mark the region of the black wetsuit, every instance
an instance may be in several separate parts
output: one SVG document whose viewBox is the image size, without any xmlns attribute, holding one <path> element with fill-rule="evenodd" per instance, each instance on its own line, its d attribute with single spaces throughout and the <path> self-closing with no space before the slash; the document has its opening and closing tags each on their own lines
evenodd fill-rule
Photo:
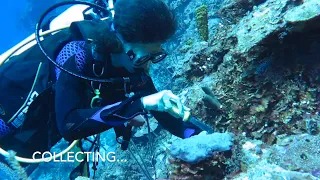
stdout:
<svg viewBox="0 0 320 180">
<path fill-rule="evenodd" d="M 102 98 L 101 107 L 90 108 L 91 98 L 95 95 L 92 93 L 93 89 L 90 82 L 73 76 L 62 71 L 57 79 L 55 90 L 55 105 L 56 117 L 58 128 L 63 137 L 68 140 L 73 140 L 86 137 L 110 129 L 111 127 L 110 123 L 116 124 L 120 122 L 117 126 L 124 122 L 123 117 L 129 117 L 140 112 L 144 112 L 141 102 L 139 98 L 131 101 L 119 109 L 119 103 L 129 98 L 125 96 L 124 84 L 121 83 L 117 85 L 108 83 L 102 83 L 100 88 Z M 127 91 L 131 91 L 142 96 L 150 95 L 157 92 L 151 78 L 140 72 L 134 73 L 130 73 L 123 68 L 119 68 L 113 67 L 107 55 L 104 63 L 100 64 L 100 71 L 102 66 L 104 67 L 104 73 L 100 78 L 124 77 L 133 76 L 138 77 L 140 81 L 129 84 Z M 195 130 L 194 134 L 199 133 L 200 129 L 197 128 L 188 123 L 184 123 L 181 118 L 176 118 L 165 112 L 151 111 L 151 113 L 159 123 L 161 125 L 171 133 L 179 137 L 184 138 L 188 135 L 185 130 L 191 127 Z M 70 71 L 76 72 L 89 77 L 95 77 L 93 74 L 93 66 L 92 61 L 87 60 L 92 58 L 91 54 L 88 50 L 90 45 L 84 45 L 82 51 L 79 51 L 80 55 L 76 53 L 66 60 L 63 66 Z M 79 57 L 84 57 L 85 55 L 86 63 L 79 62 Z M 111 108 L 107 107 L 101 112 L 98 112 L 104 107 L 113 104 L 115 105 Z M 117 109 L 115 114 L 106 115 L 112 110 Z M 95 88 L 99 87 L 99 83 L 94 83 L 93 86 Z"/>
</svg>

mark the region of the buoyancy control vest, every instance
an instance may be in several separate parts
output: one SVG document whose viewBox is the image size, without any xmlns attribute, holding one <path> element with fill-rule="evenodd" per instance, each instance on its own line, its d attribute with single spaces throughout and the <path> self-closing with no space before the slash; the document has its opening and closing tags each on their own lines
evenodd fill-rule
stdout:
<svg viewBox="0 0 320 180">
<path fill-rule="evenodd" d="M 20 54 L 9 58 L 5 63 L 0 66 L 0 118 L 12 131 L 6 136 L 0 139 L 1 147 L 13 149 L 19 152 L 20 149 L 28 149 L 28 152 L 21 155 L 28 155 L 32 152 L 37 151 L 47 150 L 61 139 L 55 124 L 54 109 L 54 91 L 55 75 L 54 66 L 42 53 L 38 46 L 34 46 Z M 45 37 L 42 43 L 46 50 L 47 54 L 52 57 L 56 57 L 62 48 L 70 41 L 79 40 L 91 41 L 99 36 L 103 36 L 102 32 L 110 25 L 109 21 L 85 21 L 75 22 L 71 24 L 70 28 L 65 29 Z M 14 148 L 19 145 L 12 144 L 13 140 L 22 142 L 23 146 Z M 107 49 L 113 49 L 117 52 L 113 43 L 109 43 L 114 47 Z"/>
</svg>

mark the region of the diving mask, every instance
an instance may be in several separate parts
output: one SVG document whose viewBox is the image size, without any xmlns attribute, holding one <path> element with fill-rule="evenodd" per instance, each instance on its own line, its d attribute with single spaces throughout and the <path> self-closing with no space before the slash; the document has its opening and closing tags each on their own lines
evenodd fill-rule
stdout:
<svg viewBox="0 0 320 180">
<path fill-rule="evenodd" d="M 154 53 L 150 53 L 141 57 L 137 58 L 139 59 L 135 59 L 136 57 L 136 55 L 133 50 L 130 50 L 126 53 L 128 56 L 133 62 L 134 66 L 136 66 L 138 67 L 150 61 L 153 63 L 157 63 L 165 59 L 167 55 L 167 54 L 163 49 L 159 52 Z"/>
</svg>

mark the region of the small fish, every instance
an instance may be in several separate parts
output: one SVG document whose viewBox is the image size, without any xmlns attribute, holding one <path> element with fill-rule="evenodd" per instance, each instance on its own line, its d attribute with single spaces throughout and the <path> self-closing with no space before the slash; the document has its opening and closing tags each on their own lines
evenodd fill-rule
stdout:
<svg viewBox="0 0 320 180">
<path fill-rule="evenodd" d="M 205 93 L 206 94 L 204 98 L 203 97 L 203 101 L 211 105 L 214 109 L 218 110 L 222 110 L 223 106 L 216 97 L 211 90 L 207 87 L 202 87 L 202 89 Z"/>
</svg>

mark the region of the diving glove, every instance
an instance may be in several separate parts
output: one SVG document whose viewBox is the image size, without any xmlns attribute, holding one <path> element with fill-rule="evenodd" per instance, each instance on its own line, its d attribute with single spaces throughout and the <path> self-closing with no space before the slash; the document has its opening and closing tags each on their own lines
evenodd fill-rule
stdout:
<svg viewBox="0 0 320 180">
<path fill-rule="evenodd" d="M 187 107 L 183 105 L 179 97 L 175 95 L 169 90 L 164 90 L 157 93 L 146 96 L 141 98 L 141 101 L 143 105 L 144 109 L 149 110 L 160 111 L 167 112 L 173 116 L 177 118 L 181 118 L 184 120 L 182 121 L 187 121 L 189 118 L 191 113 L 190 112 L 190 108 Z"/>
</svg>

